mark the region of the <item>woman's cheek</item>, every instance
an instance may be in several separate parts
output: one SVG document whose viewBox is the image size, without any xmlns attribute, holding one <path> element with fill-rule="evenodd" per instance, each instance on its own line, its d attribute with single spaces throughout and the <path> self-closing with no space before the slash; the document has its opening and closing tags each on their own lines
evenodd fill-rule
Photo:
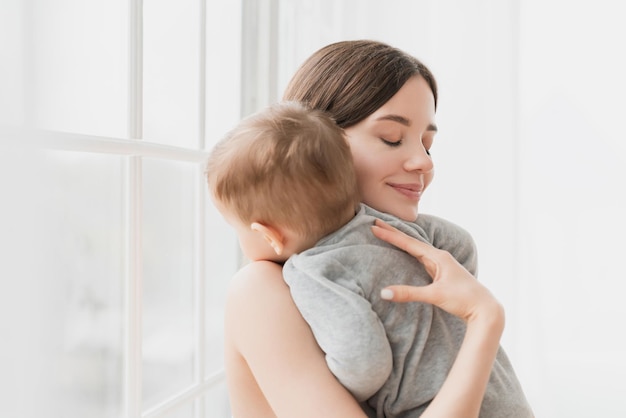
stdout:
<svg viewBox="0 0 626 418">
<path fill-rule="evenodd" d="M 375 163 L 374 158 L 369 157 L 362 155 L 358 153 L 353 153 L 353 157 L 356 174 L 360 189 L 375 172 Z"/>
<path fill-rule="evenodd" d="M 429 173 L 425 175 L 424 180 L 424 189 L 425 189 L 429 186 L 432 181 L 434 177 L 434 169 L 429 172 Z"/>
</svg>

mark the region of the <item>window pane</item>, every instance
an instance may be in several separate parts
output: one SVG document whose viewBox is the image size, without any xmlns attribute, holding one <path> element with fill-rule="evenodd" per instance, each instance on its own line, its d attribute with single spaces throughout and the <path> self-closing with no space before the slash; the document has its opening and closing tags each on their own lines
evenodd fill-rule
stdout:
<svg viewBox="0 0 626 418">
<path fill-rule="evenodd" d="M 210 149 L 227 131 L 233 128 L 240 118 L 241 112 L 241 54 L 242 8 L 241 1 L 206 1 L 206 8 L 207 31 L 206 44 L 207 53 L 206 60 L 206 107 L 205 111 L 206 133 L 206 148 Z"/>
<path fill-rule="evenodd" d="M 198 144 L 199 98 L 199 47 L 200 33 L 199 1 L 195 0 L 151 0 L 143 3 L 144 7 L 144 124 L 143 135 L 147 140 L 174 145 L 197 148 Z"/>
<path fill-rule="evenodd" d="M 10 57 L 10 59 L 3 59 L 0 68 L 0 109 L 0 125 L 19 125 L 23 123 L 23 77 L 24 72 L 23 62 L 24 44 L 23 9 L 22 0 L 2 0 L 0 15 L 0 57 Z"/>
<path fill-rule="evenodd" d="M 239 248 L 236 236 L 232 228 L 223 219 L 208 198 L 206 208 L 207 215 L 205 224 L 206 228 L 205 260 L 206 276 L 206 369 L 205 373 L 209 376 L 214 374 L 223 368 L 223 327 L 226 291 L 231 278 L 238 268 L 239 256 Z"/>
<path fill-rule="evenodd" d="M 36 385 L 48 387 L 43 399 L 37 397 L 36 402 L 49 406 L 44 416 L 57 417 L 108 417 L 121 415 L 123 376 L 123 238 L 120 184 L 121 180 L 121 158 L 80 152 L 48 151 L 40 187 L 46 205 L 39 208 L 44 227 L 41 233 L 44 248 L 36 260 L 42 275 L 38 280 L 40 286 L 26 302 L 37 308 L 36 335 L 40 343 L 41 356 L 33 356 L 29 359 L 37 373 Z"/>
<path fill-rule="evenodd" d="M 159 414 L 160 418 L 196 418 L 194 411 L 194 401 L 192 400 L 176 408 L 161 415 Z"/>
<path fill-rule="evenodd" d="M 228 418 L 232 417 L 227 391 L 226 382 L 224 381 L 219 384 L 211 388 L 208 394 L 204 398 L 204 411 L 206 417 L 217 418 Z"/>
<path fill-rule="evenodd" d="M 22 3 L 24 23 L 24 85 L 27 123 L 38 128 L 117 137 L 126 136 L 127 107 L 128 37 L 128 6 L 126 1 L 120 0 L 89 2 L 81 0 L 33 0 Z"/>
<path fill-rule="evenodd" d="M 193 315 L 194 304 L 193 283 L 194 260 L 193 195 L 195 164 L 190 164 L 151 159 L 143 159 L 144 194 L 143 213 L 143 309 L 143 390 L 144 408 L 148 408 L 179 391 L 192 383 L 193 375 L 194 320 Z"/>
</svg>

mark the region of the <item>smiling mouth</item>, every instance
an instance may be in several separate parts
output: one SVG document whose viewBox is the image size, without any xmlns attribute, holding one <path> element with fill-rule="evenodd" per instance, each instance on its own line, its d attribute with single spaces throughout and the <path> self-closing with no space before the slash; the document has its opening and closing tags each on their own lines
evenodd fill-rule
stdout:
<svg viewBox="0 0 626 418">
<path fill-rule="evenodd" d="M 403 195 L 412 199 L 419 200 L 423 192 L 423 187 L 419 185 L 415 184 L 398 184 L 388 183 L 389 186 L 399 193 Z"/>
</svg>

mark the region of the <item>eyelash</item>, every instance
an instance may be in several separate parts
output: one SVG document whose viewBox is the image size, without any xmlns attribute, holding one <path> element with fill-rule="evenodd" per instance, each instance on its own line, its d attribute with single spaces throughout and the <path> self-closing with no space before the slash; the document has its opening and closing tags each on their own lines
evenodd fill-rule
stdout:
<svg viewBox="0 0 626 418">
<path fill-rule="evenodd" d="M 383 138 L 380 138 L 383 143 L 388 146 L 393 147 L 397 147 L 401 145 L 402 144 L 402 140 L 397 141 L 395 142 L 389 141 Z M 425 149 L 426 153 L 430 156 L 431 154 L 429 149 Z"/>
<path fill-rule="evenodd" d="M 386 140 L 387 139 L 381 138 L 380 138 L 383 143 L 391 147 L 397 147 L 401 145 L 402 144 L 402 140 L 399 140 L 395 142 Z"/>
</svg>

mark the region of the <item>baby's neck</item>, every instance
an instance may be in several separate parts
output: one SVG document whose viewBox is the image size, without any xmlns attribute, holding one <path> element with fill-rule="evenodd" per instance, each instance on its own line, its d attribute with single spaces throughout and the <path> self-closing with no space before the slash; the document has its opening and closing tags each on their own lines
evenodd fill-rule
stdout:
<svg viewBox="0 0 626 418">
<path fill-rule="evenodd" d="M 288 254 L 291 255 L 298 253 L 313 247 L 324 237 L 331 234 L 351 221 L 356 215 L 361 207 L 355 208 L 348 208 L 339 216 L 342 221 L 339 228 L 334 231 L 328 231 L 327 233 L 319 234 L 315 236 L 310 236 L 304 237 L 300 236 L 298 239 L 293 241 L 295 244 L 292 248 L 286 249 Z"/>
</svg>

